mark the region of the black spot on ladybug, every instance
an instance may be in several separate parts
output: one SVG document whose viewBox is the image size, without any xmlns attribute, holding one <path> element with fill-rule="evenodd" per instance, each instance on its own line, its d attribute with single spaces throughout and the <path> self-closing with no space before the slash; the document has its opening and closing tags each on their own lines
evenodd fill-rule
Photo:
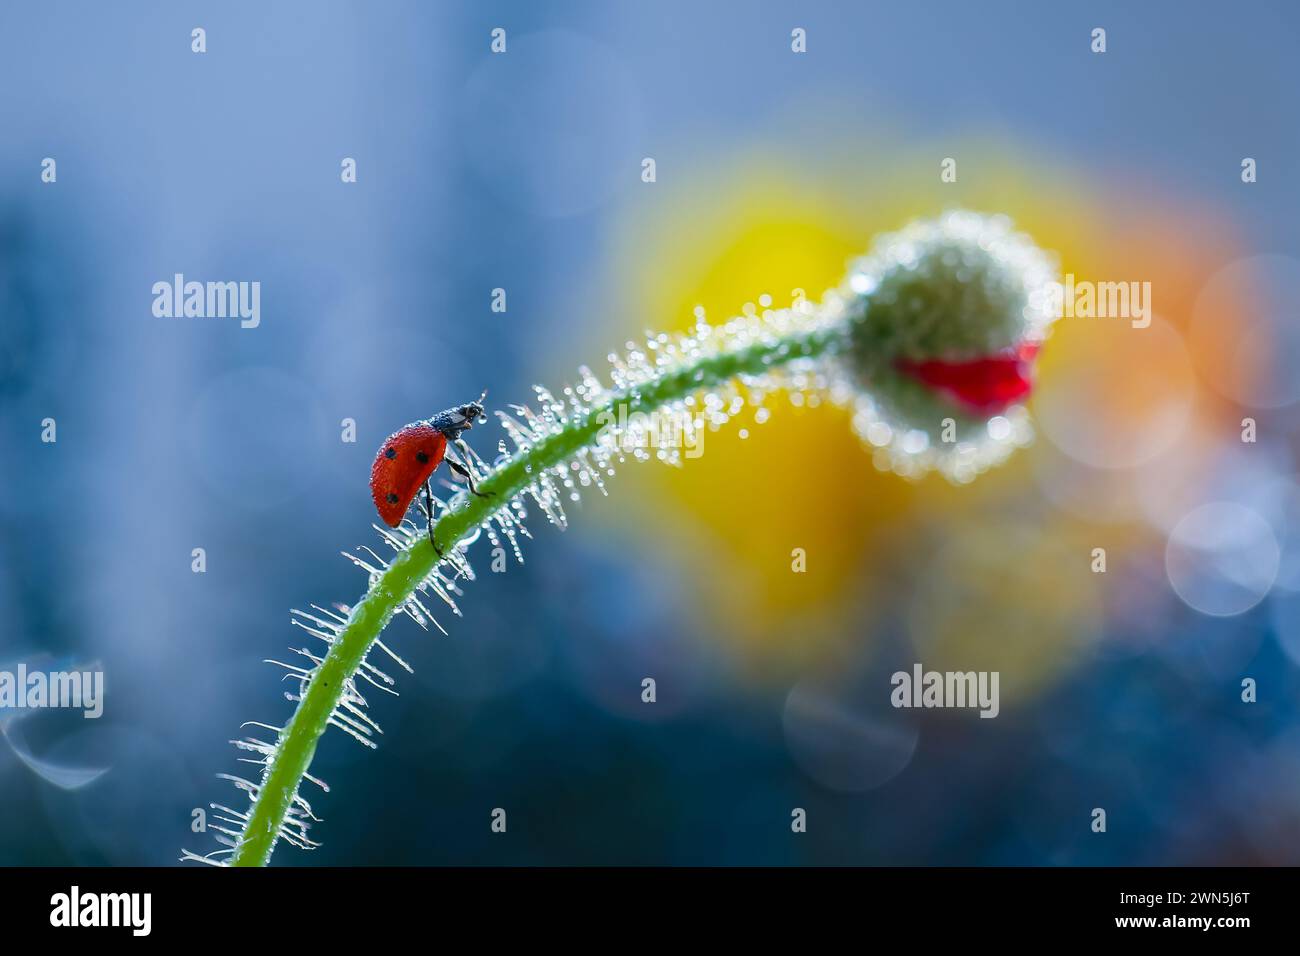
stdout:
<svg viewBox="0 0 1300 956">
<path fill-rule="evenodd" d="M 395 493 L 389 493 L 387 496 L 388 503 L 392 504 L 396 504 L 400 500 L 398 495 Z"/>
<path fill-rule="evenodd" d="M 389 459 L 393 459 L 397 456 L 397 452 L 395 448 L 390 447 L 385 450 L 385 457 Z"/>
<path fill-rule="evenodd" d="M 423 464 L 429 462 L 429 457 L 427 453 L 423 451 L 419 451 L 416 456 L 418 461 Z"/>
</svg>

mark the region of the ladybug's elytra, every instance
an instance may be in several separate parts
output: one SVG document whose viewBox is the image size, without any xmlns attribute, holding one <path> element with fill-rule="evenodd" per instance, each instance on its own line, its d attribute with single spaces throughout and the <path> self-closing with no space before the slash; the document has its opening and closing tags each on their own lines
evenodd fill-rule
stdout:
<svg viewBox="0 0 1300 956">
<path fill-rule="evenodd" d="M 382 519 L 391 527 L 397 527 L 423 486 L 430 542 L 441 557 L 433 535 L 434 516 L 430 483 L 432 474 L 447 454 L 450 444 L 463 461 L 446 458 L 449 469 L 465 479 L 471 492 L 480 497 L 488 497 L 477 490 L 469 464 L 469 452 L 460 435 L 484 417 L 483 396 L 477 401 L 442 411 L 429 419 L 410 423 L 387 438 L 381 446 L 372 465 L 370 484 L 373 500 Z"/>
</svg>

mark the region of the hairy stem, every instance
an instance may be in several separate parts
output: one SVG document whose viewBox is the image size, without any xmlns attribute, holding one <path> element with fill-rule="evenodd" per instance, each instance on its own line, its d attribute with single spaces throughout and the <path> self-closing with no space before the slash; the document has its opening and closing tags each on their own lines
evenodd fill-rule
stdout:
<svg viewBox="0 0 1300 956">
<path fill-rule="evenodd" d="M 399 553 L 354 608 L 303 692 L 296 710 L 281 732 L 253 803 L 244 832 L 230 861 L 235 866 L 261 866 L 268 862 L 285 819 L 320 739 L 346 687 L 390 619 L 440 561 L 426 537 Z M 621 391 L 491 471 L 477 483 L 485 497 L 467 496 L 460 505 L 444 513 L 434 527 L 434 537 L 445 552 L 529 487 L 544 471 L 564 462 L 596 439 L 612 413 L 649 413 L 702 390 L 717 386 L 737 376 L 759 375 L 795 360 L 819 356 L 834 347 L 839 337 L 826 329 L 814 329 L 711 355 L 664 372 L 639 386 Z"/>
</svg>

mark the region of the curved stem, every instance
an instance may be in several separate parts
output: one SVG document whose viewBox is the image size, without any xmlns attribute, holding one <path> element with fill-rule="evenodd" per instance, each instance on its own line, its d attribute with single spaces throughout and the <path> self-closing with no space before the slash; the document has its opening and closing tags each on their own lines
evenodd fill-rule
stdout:
<svg viewBox="0 0 1300 956">
<path fill-rule="evenodd" d="M 236 866 L 260 866 L 268 862 L 289 809 L 348 680 L 353 677 L 386 624 L 440 560 L 425 536 L 399 554 L 352 609 L 347 621 L 303 691 L 300 702 L 281 733 L 253 801 L 248 820 L 230 863 Z M 433 533 L 443 552 L 508 504 L 547 469 L 564 462 L 596 439 L 613 412 L 646 413 L 740 375 L 758 375 L 795 360 L 817 356 L 831 349 L 837 336 L 820 328 L 709 356 L 666 372 L 643 384 L 616 394 L 496 468 L 478 482 L 479 490 L 489 497 L 467 496 L 464 502 L 441 516 Z"/>
</svg>

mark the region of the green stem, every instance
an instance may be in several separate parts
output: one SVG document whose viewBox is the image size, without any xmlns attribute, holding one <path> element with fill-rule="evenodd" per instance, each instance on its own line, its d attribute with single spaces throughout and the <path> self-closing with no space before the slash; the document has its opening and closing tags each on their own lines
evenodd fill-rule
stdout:
<svg viewBox="0 0 1300 956">
<path fill-rule="evenodd" d="M 348 680 L 353 677 L 386 624 L 437 564 L 438 557 L 426 537 L 402 550 L 356 605 L 303 692 L 298 706 L 280 735 L 231 863 L 236 866 L 259 866 L 268 863 L 282 824 Z M 819 328 L 712 355 L 662 374 L 648 382 L 612 395 L 608 400 L 570 422 L 564 429 L 546 437 L 480 479 L 479 490 L 490 497 L 466 496 L 464 503 L 442 515 L 435 525 L 434 536 L 444 551 L 509 503 L 547 469 L 564 462 L 594 440 L 608 421 L 607 412 L 649 413 L 677 400 L 742 375 L 759 375 L 794 360 L 818 356 L 834 347 L 838 336 Z"/>
</svg>

